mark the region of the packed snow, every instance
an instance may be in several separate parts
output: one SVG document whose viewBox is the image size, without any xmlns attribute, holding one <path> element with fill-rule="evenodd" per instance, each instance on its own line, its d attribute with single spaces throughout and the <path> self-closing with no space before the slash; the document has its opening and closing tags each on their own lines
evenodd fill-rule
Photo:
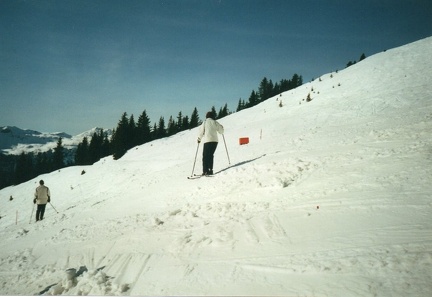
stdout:
<svg viewBox="0 0 432 297">
<path fill-rule="evenodd" d="M 118 161 L 108 157 L 91 166 L 69 167 L 0 191 L 0 295 L 226 295 L 313 296 L 432 296 L 432 58 L 432 37 L 374 55 L 351 67 L 324 75 L 311 82 L 220 120 L 225 129 L 215 155 L 215 176 L 190 179 L 186 178 L 202 171 L 201 162 L 202 145 L 197 144 L 197 129 L 135 147 Z M 52 197 L 43 222 L 34 223 L 33 193 L 41 178 L 50 189 Z M 249 144 L 239 145 L 240 137 L 249 137 Z"/>
</svg>

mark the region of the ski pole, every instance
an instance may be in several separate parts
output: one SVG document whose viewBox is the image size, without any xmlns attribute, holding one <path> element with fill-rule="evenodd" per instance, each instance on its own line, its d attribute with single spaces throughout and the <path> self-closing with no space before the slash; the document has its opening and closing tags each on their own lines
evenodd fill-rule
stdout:
<svg viewBox="0 0 432 297">
<path fill-rule="evenodd" d="M 223 138 L 226 151 L 229 163 L 230 166 L 230 159 L 227 148 L 225 138 L 223 134 L 222 133 Z"/>
<path fill-rule="evenodd" d="M 198 152 L 199 146 L 200 143 L 198 142 L 197 148 L 194 161 L 193 168 L 192 170 L 191 177 L 193 176 L 195 166 L 196 162 L 196 160 Z"/>
<path fill-rule="evenodd" d="M 50 201 L 49 203 L 56 212 L 59 213 L 51 203 Z"/>
<path fill-rule="evenodd" d="M 30 219 L 29 224 L 31 224 L 31 222 L 34 210 L 35 204 L 34 202 L 31 215 Z"/>
</svg>

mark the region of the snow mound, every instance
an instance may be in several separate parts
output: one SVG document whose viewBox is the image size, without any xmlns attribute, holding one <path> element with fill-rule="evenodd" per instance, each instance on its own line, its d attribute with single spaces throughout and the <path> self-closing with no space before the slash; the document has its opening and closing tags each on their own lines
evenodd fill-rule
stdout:
<svg viewBox="0 0 432 297">
<path fill-rule="evenodd" d="M 45 289 L 44 291 L 40 292 L 40 295 L 62 295 L 60 294 L 81 296 L 92 295 L 101 295 L 120 296 L 124 294 L 129 288 L 127 284 L 120 285 L 113 284 L 111 281 L 112 278 L 108 276 L 102 271 L 100 269 L 96 270 L 88 271 L 86 267 L 81 267 L 78 271 L 74 268 L 66 270 L 64 277 L 60 282 Z"/>
</svg>

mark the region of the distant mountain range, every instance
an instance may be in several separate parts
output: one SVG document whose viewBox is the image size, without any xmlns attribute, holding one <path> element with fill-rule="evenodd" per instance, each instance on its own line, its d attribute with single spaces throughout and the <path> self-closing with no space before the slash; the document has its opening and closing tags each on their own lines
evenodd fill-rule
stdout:
<svg viewBox="0 0 432 297">
<path fill-rule="evenodd" d="M 75 150 L 78 145 L 82 141 L 84 137 L 88 137 L 89 141 L 95 132 L 98 133 L 103 129 L 97 127 L 89 130 L 78 135 L 72 136 L 63 132 L 41 132 L 33 130 L 19 128 L 15 126 L 5 126 L 0 128 L 0 153 L 11 155 L 18 155 L 22 153 L 30 153 L 32 152 L 36 154 L 40 152 L 45 152 L 55 148 L 60 137 L 62 138 L 63 147 L 68 150 Z M 108 129 L 103 131 L 110 136 L 112 134 L 112 130 Z"/>
</svg>

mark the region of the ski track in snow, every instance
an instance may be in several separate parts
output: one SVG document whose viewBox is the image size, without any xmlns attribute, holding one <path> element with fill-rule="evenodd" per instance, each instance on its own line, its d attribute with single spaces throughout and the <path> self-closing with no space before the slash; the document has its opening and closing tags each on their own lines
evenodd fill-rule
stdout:
<svg viewBox="0 0 432 297">
<path fill-rule="evenodd" d="M 430 38 L 409 46 L 415 54 L 406 53 L 404 47 L 373 56 L 350 68 L 288 92 L 222 121 L 227 131 L 226 140 L 235 139 L 245 133 L 255 135 L 248 146 L 238 146 L 229 141 L 231 164 L 224 165 L 228 158 L 221 142 L 216 153 L 217 175 L 187 181 L 194 149 L 195 130 L 133 149 L 118 162 L 106 159 L 86 168 L 86 175 L 78 176 L 82 168 L 69 168 L 42 177 L 52 181 L 52 193 L 62 193 L 63 197 L 54 194 L 53 204 L 61 211 L 57 215 L 48 205 L 45 221 L 28 224 L 29 212 L 16 224 L 1 218 L 0 294 L 131 295 L 266 295 L 311 296 L 430 296 L 432 292 L 432 197 L 432 113 L 429 59 L 424 58 L 432 47 Z M 36 179 L 22 185 L 1 190 L 1 197 L 13 195 L 28 209 Z M 388 69 L 396 69 L 392 63 L 401 63 L 403 67 L 389 74 Z M 310 103 L 302 101 L 310 91 L 313 99 Z M 288 105 L 280 108 L 279 99 Z M 172 152 L 173 145 L 179 149 L 177 153 Z M 196 171 L 201 167 L 198 157 Z M 6 214 L 14 217 L 13 209 Z"/>
</svg>

